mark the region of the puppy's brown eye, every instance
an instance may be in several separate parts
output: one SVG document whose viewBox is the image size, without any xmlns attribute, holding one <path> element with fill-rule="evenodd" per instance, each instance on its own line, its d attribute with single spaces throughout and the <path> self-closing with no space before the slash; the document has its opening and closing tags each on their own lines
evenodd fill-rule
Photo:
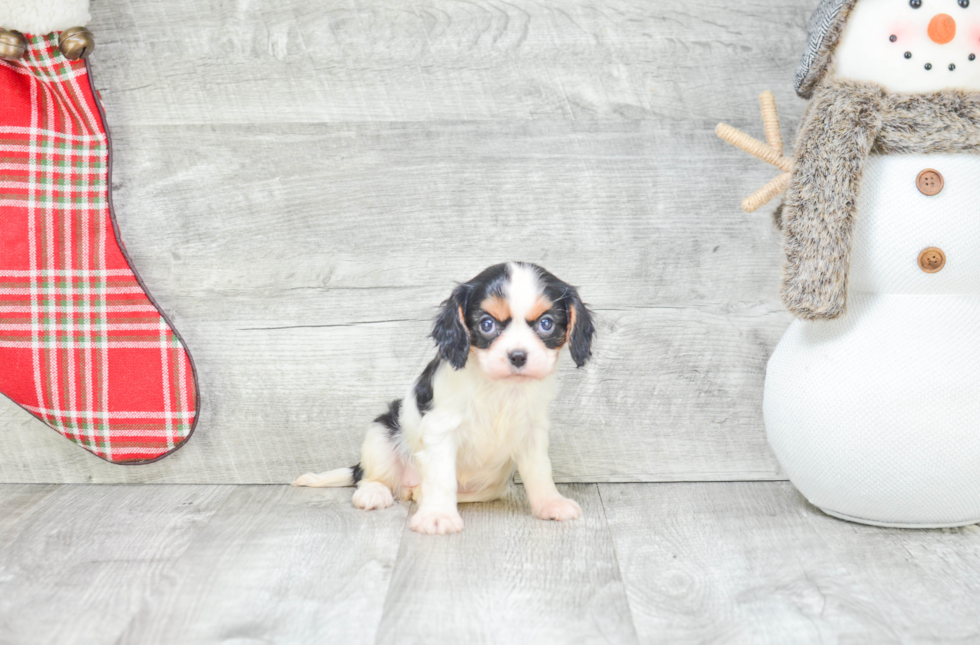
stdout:
<svg viewBox="0 0 980 645">
<path fill-rule="evenodd" d="M 492 318 L 486 317 L 480 321 L 480 328 L 483 333 L 487 334 L 491 334 L 496 329 L 496 322 Z"/>
<path fill-rule="evenodd" d="M 554 320 L 550 317 L 547 316 L 542 318 L 538 323 L 538 327 L 541 332 L 548 333 L 554 329 Z"/>
</svg>

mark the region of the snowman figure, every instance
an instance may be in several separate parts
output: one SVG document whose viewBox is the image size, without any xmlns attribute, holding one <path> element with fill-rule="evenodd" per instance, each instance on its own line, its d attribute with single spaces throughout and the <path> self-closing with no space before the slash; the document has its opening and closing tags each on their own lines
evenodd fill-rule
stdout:
<svg viewBox="0 0 980 645">
<path fill-rule="evenodd" d="M 776 212 L 786 254 L 781 296 L 796 318 L 768 361 L 763 412 L 770 444 L 787 475 L 810 502 L 832 516 L 867 524 L 904 527 L 953 527 L 980 522 L 980 59 L 980 0 L 822 0 L 810 23 L 808 46 L 795 77 L 798 95 L 811 100 L 802 121 L 793 158 L 783 157 L 771 95 L 762 96 L 768 143 L 758 142 L 722 124 L 718 135 L 787 171 L 742 205 L 750 211 L 785 190 L 784 202 Z"/>
</svg>

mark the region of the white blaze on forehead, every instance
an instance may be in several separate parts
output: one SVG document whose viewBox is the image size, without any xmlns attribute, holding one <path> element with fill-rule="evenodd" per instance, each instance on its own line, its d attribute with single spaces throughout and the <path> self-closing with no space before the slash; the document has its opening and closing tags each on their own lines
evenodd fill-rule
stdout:
<svg viewBox="0 0 980 645">
<path fill-rule="evenodd" d="M 507 279 L 503 285 L 502 295 L 505 299 L 510 321 L 487 349 L 473 349 L 481 370 L 492 379 L 504 379 L 512 377 L 543 379 L 553 375 L 559 353 L 558 348 L 548 348 L 537 334 L 534 323 L 528 324 L 528 316 L 537 319 L 543 312 L 543 307 L 551 305 L 541 292 L 544 286 L 537 268 L 510 262 L 507 266 Z M 524 359 L 518 366 L 514 361 L 514 354 L 519 351 L 524 353 Z"/>
<path fill-rule="evenodd" d="M 510 263 L 508 267 L 510 279 L 506 287 L 506 296 L 511 308 L 512 318 L 516 320 L 526 320 L 526 314 L 533 308 L 541 293 L 541 283 L 536 270 L 527 266 Z"/>
<path fill-rule="evenodd" d="M 958 0 L 924 0 L 918 9 L 912 8 L 908 0 L 858 0 L 847 21 L 847 25 L 835 52 L 835 75 L 842 78 L 880 84 L 890 91 L 904 93 L 926 93 L 949 89 L 980 91 L 980 0 L 975 0 L 965 8 L 960 6 Z M 929 24 L 939 14 L 948 14 L 956 23 L 955 38 L 946 44 L 935 43 L 929 36 Z M 970 54 L 979 57 L 971 62 Z M 907 51 L 911 58 L 904 57 Z M 927 62 L 932 68 L 926 69 Z"/>
</svg>

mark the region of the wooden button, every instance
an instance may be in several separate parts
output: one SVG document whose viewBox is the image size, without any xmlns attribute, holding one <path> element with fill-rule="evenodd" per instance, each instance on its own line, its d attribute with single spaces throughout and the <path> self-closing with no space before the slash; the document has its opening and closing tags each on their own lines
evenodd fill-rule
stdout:
<svg viewBox="0 0 980 645">
<path fill-rule="evenodd" d="M 921 193 L 928 196 L 934 196 L 940 193 L 944 187 L 944 178 L 939 172 L 933 169 L 926 169 L 919 173 L 916 182 L 916 186 Z"/>
<path fill-rule="evenodd" d="M 946 257 L 944 253 L 941 249 L 935 247 L 931 247 L 923 250 L 920 254 L 918 260 L 919 267 L 926 273 L 937 273 L 944 268 L 946 261 Z"/>
</svg>

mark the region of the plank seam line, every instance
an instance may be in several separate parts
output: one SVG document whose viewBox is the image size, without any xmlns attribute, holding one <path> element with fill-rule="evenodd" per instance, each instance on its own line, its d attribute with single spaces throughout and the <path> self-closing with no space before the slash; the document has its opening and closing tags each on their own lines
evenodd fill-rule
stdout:
<svg viewBox="0 0 980 645">
<path fill-rule="evenodd" d="M 613 555 L 613 560 L 619 574 L 626 602 L 626 606 L 637 641 L 639 640 L 639 633 L 633 613 L 630 601 L 629 592 L 627 587 L 624 573 L 621 565 L 615 540 L 613 533 L 609 524 L 605 501 L 599 484 L 593 484 L 596 490 L 603 516 L 604 523 Z"/>
<path fill-rule="evenodd" d="M 410 532 L 409 525 L 415 501 L 408 501 L 409 508 L 405 518 L 402 535 L 399 540 L 398 549 L 387 583 L 386 591 L 382 603 L 382 608 L 376 628 L 374 641 L 375 645 L 380 645 L 381 633 L 381 626 L 384 624 L 386 615 L 389 609 L 389 599 L 395 574 L 402 559 L 404 550 L 407 548 L 405 545 L 406 536 L 410 536 Z"/>
<path fill-rule="evenodd" d="M 280 326 L 272 327 L 237 328 L 237 331 L 269 331 L 280 330 L 303 329 L 336 328 L 343 327 L 352 327 L 366 325 L 371 325 L 393 323 L 418 322 L 430 322 L 427 318 L 426 320 L 414 319 L 392 319 L 390 320 L 381 320 L 359 321 L 344 323 L 313 325 Z"/>
<path fill-rule="evenodd" d="M 622 485 L 629 484 L 650 485 L 673 484 L 709 484 L 732 483 L 757 483 L 790 482 L 787 477 L 777 478 L 716 479 L 658 479 L 654 477 L 648 478 L 626 479 L 602 479 L 570 478 L 564 479 L 556 478 L 555 484 L 595 484 Z"/>
</svg>

